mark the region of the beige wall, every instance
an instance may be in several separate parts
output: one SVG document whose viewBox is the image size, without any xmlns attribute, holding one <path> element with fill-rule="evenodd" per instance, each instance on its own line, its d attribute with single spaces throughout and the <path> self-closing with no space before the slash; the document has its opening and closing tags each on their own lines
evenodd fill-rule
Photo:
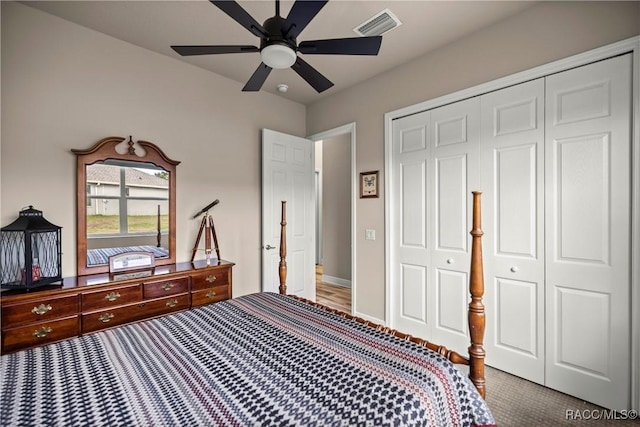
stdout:
<svg viewBox="0 0 640 427">
<path fill-rule="evenodd" d="M 337 127 L 347 122 L 357 122 L 357 172 L 372 170 L 384 170 L 384 113 L 415 104 L 617 41 L 640 34 L 640 2 L 542 2 L 537 5 L 499 23 L 405 65 L 373 78 L 351 89 L 343 91 L 307 107 L 307 131 L 313 134 Z M 384 193 L 378 200 L 357 200 L 356 237 L 356 312 L 373 318 L 385 319 Z M 365 228 L 377 229 L 377 241 L 364 241 Z M 380 174 L 380 185 L 384 186 L 384 173 Z"/>
<path fill-rule="evenodd" d="M 305 107 L 268 93 L 240 94 L 241 84 L 120 41 L 19 4 L 2 2 L 1 122 L 0 224 L 12 222 L 20 209 L 30 204 L 44 211 L 45 217 L 63 227 L 63 275 L 75 273 L 75 178 L 73 148 L 86 148 L 105 136 L 127 136 L 154 141 L 171 157 L 183 162 L 178 168 L 178 260 L 188 261 L 200 221 L 190 219 L 193 214 L 217 197 L 222 202 L 213 209 L 222 256 L 239 264 L 234 271 L 234 296 L 260 289 L 260 129 L 264 127 L 301 136 L 319 133 L 355 121 L 357 128 L 357 172 L 380 169 L 380 186 L 384 189 L 384 113 L 433 98 L 636 35 L 640 33 L 640 2 L 544 2 L 504 21 L 343 92 L 339 92 L 312 105 Z M 376 319 L 384 319 L 384 193 L 377 199 L 357 200 L 356 213 L 357 312 Z M 364 241 L 364 229 L 376 229 L 376 241 Z"/>
<path fill-rule="evenodd" d="M 266 92 L 242 94 L 241 84 L 87 29 L 17 3 L 2 2 L 1 125 L 1 224 L 13 222 L 21 208 L 31 205 L 43 211 L 48 220 L 63 227 L 63 276 L 75 275 L 75 157 L 69 150 L 73 148 L 88 148 L 105 136 L 127 136 L 156 142 L 169 157 L 182 161 L 177 170 L 177 261 L 189 261 L 200 223 L 190 217 L 216 198 L 221 202 L 211 212 L 214 218 L 222 257 L 237 263 L 234 269 L 234 296 L 260 290 L 260 251 L 261 168 L 260 129 L 264 127 L 305 137 L 305 107 Z"/>
<path fill-rule="evenodd" d="M 322 174 L 323 179 L 322 188 L 323 192 L 322 199 L 322 217 L 323 225 L 322 229 L 323 255 L 323 274 L 329 276 L 346 281 L 351 281 L 351 134 L 346 134 L 323 140 L 322 145 L 323 149 L 322 157 L 323 161 Z"/>
</svg>

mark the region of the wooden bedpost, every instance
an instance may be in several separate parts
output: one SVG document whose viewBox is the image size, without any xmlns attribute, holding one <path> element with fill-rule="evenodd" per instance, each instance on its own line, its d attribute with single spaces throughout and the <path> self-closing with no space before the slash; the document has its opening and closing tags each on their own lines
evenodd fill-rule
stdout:
<svg viewBox="0 0 640 427">
<path fill-rule="evenodd" d="M 486 396 L 484 365 L 485 353 L 483 345 L 486 319 L 485 310 L 482 300 L 484 293 L 484 284 L 482 250 L 482 237 L 484 233 L 481 228 L 481 192 L 473 191 L 473 225 L 470 233 L 472 236 L 472 244 L 470 274 L 470 287 L 471 301 L 469 305 L 468 318 L 470 331 L 471 343 L 469 348 L 470 366 L 470 371 L 469 376 L 483 398 Z"/>
<path fill-rule="evenodd" d="M 279 294 L 286 295 L 287 291 L 286 287 L 287 269 L 286 257 L 287 253 L 286 242 L 286 201 L 282 201 L 281 216 L 280 251 L 279 274 L 280 283 L 279 290 Z"/>
<path fill-rule="evenodd" d="M 159 203 L 157 206 L 157 247 L 161 247 L 161 208 Z"/>
</svg>

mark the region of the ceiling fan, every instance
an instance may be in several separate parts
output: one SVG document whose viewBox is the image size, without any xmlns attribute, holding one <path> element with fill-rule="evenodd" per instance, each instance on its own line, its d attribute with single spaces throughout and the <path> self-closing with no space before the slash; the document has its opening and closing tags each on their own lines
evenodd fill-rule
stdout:
<svg viewBox="0 0 640 427">
<path fill-rule="evenodd" d="M 262 26 L 235 1 L 227 0 L 209 0 L 216 6 L 253 34 L 260 38 L 260 47 L 248 45 L 212 45 L 190 46 L 170 46 L 179 54 L 183 56 L 253 52 L 260 52 L 262 62 L 245 85 L 242 91 L 259 91 L 273 68 L 282 69 L 290 67 L 318 92 L 322 92 L 333 86 L 332 82 L 297 55 L 297 51 L 303 54 L 377 55 L 381 46 L 382 36 L 360 37 L 305 41 L 298 44 L 296 38 L 329 0 L 319 1 L 296 0 L 293 5 L 286 19 L 280 16 L 280 0 L 275 1 L 275 16 L 267 19 Z"/>
</svg>

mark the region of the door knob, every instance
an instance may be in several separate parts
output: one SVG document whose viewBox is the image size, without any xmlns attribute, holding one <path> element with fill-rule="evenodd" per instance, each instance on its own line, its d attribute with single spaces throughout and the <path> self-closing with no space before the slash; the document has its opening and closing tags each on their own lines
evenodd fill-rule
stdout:
<svg viewBox="0 0 640 427">
<path fill-rule="evenodd" d="M 514 266 L 510 268 L 510 271 L 514 273 L 516 273 L 518 271 L 518 267 Z"/>
<path fill-rule="evenodd" d="M 277 249 L 276 248 L 275 246 L 272 246 L 268 244 L 265 247 L 265 249 L 269 250 L 273 249 Z"/>
<path fill-rule="evenodd" d="M 453 264 L 454 260 L 451 258 L 450 258 L 446 260 L 447 264 Z"/>
</svg>

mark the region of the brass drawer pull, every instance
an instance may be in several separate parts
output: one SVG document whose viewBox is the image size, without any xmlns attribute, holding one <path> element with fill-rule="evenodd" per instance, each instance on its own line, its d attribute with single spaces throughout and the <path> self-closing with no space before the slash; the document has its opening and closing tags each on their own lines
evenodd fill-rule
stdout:
<svg viewBox="0 0 640 427">
<path fill-rule="evenodd" d="M 113 313 L 105 313 L 101 315 L 98 318 L 101 322 L 106 323 L 108 322 L 115 317 Z"/>
<path fill-rule="evenodd" d="M 137 306 L 140 308 L 144 308 L 146 304 L 147 303 L 139 303 Z"/>
<path fill-rule="evenodd" d="M 216 292 L 212 290 L 208 292 L 207 291 L 206 297 L 210 299 L 211 299 L 216 296 Z"/>
<path fill-rule="evenodd" d="M 172 299 L 166 302 L 166 306 L 171 308 L 177 305 L 178 303 L 177 299 Z"/>
<path fill-rule="evenodd" d="M 167 291 L 173 288 L 176 285 L 173 283 L 165 283 L 162 285 L 162 289 L 166 291 Z"/>
<path fill-rule="evenodd" d="M 48 327 L 42 327 L 42 328 L 35 330 L 32 335 L 35 337 L 40 338 L 47 337 L 45 336 L 52 332 L 52 328 Z"/>
<path fill-rule="evenodd" d="M 37 315 L 42 315 L 46 313 L 51 310 L 52 310 L 52 306 L 48 304 L 47 305 L 43 304 L 38 305 L 40 306 L 34 307 L 31 311 L 31 312 Z"/>
<path fill-rule="evenodd" d="M 114 292 L 116 291 L 108 293 L 105 297 L 105 299 L 111 302 L 112 302 L 118 299 L 121 295 L 117 292 Z"/>
<path fill-rule="evenodd" d="M 215 282 L 216 278 L 216 276 L 214 275 L 209 275 L 205 280 L 210 283 L 211 283 Z"/>
</svg>

